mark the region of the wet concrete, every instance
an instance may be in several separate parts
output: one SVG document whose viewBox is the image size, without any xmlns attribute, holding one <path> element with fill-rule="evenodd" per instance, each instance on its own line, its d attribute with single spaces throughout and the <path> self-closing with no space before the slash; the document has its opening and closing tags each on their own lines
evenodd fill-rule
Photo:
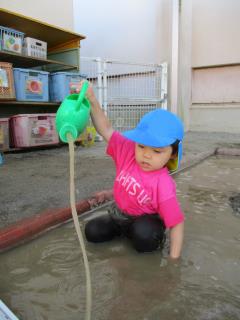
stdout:
<svg viewBox="0 0 240 320">
<path fill-rule="evenodd" d="M 233 212 L 236 216 L 240 217 L 240 193 L 235 193 L 235 194 L 229 197 L 229 202 L 233 210 Z"/>
<path fill-rule="evenodd" d="M 0 166 L 0 197 L 1 201 L 0 212 L 0 228 L 5 227 L 23 218 L 32 216 L 44 210 L 55 208 L 69 207 L 69 194 L 68 190 L 69 168 L 68 148 L 66 146 L 59 148 L 4 154 L 5 164 Z M 114 165 L 111 159 L 105 155 L 105 142 L 96 142 L 95 145 L 89 148 L 80 146 L 76 148 L 76 200 L 79 201 L 90 196 L 97 191 L 112 187 L 115 172 Z M 214 150 L 219 147 L 227 147 L 240 148 L 240 136 L 221 133 L 212 133 L 190 132 L 186 134 L 184 142 L 183 166 L 197 162 L 209 155 L 214 153 Z"/>
<path fill-rule="evenodd" d="M 89 259 L 93 286 L 93 300 L 92 319 L 97 320 L 159 320 L 240 320 L 240 282 L 239 278 L 240 258 L 239 252 L 240 238 L 240 218 L 235 215 L 229 200 L 233 195 L 240 192 L 240 162 L 238 157 L 212 156 L 194 167 L 176 175 L 177 193 L 186 216 L 185 239 L 182 258 L 174 263 L 168 260 L 168 241 L 163 251 L 146 254 L 139 254 L 133 250 L 127 239 L 116 239 L 108 243 L 98 244 L 87 243 L 87 251 Z M 19 318 L 26 320 L 32 319 L 39 320 L 44 319 L 59 320 L 63 319 L 76 320 L 84 319 L 85 303 L 85 274 L 80 250 L 73 224 L 68 223 L 31 242 L 0 255 L 0 296 Z M 79 220 L 84 224 L 95 215 L 103 214 L 104 210 L 90 214 L 86 214 Z"/>
</svg>

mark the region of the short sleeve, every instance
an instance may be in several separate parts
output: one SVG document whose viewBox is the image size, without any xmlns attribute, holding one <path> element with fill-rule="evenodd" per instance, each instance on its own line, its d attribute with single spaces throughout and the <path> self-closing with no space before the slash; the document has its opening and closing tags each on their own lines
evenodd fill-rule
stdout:
<svg viewBox="0 0 240 320">
<path fill-rule="evenodd" d="M 134 143 L 123 136 L 118 131 L 114 131 L 108 143 L 108 145 L 106 151 L 107 154 L 112 157 L 116 164 L 118 165 L 122 163 L 127 161 L 134 153 Z"/>
<path fill-rule="evenodd" d="M 167 200 L 160 203 L 159 206 L 159 213 L 165 224 L 166 228 L 170 228 L 175 226 L 180 223 L 184 221 L 184 215 L 182 211 L 178 201 L 176 197 L 172 197 Z"/>
<path fill-rule="evenodd" d="M 106 153 L 112 157 L 114 157 L 115 153 L 116 155 L 118 151 L 121 147 L 121 136 L 119 132 L 116 131 L 115 130 L 109 140 L 106 151 Z"/>
</svg>

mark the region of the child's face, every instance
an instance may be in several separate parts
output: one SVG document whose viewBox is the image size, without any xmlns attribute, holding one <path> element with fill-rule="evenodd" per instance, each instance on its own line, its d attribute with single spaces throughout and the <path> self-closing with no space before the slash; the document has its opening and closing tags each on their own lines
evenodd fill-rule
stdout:
<svg viewBox="0 0 240 320">
<path fill-rule="evenodd" d="M 136 161 L 143 171 L 152 171 L 160 169 L 164 167 L 172 156 L 172 147 L 170 146 L 159 148 L 155 148 L 136 143 L 135 146 L 135 157 Z"/>
</svg>

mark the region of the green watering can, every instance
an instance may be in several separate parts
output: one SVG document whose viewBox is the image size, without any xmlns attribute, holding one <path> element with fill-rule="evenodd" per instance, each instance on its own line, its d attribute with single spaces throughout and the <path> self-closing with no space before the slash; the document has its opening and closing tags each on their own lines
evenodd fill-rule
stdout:
<svg viewBox="0 0 240 320">
<path fill-rule="evenodd" d="M 89 100 L 85 96 L 87 90 L 89 85 L 86 80 L 83 85 L 79 94 L 72 94 L 67 96 L 61 104 L 57 112 L 56 117 L 56 128 L 59 134 L 60 138 L 63 142 L 68 142 L 67 137 L 67 133 L 71 134 L 75 141 L 78 137 L 84 130 L 88 122 L 90 114 L 90 108 L 91 106 Z"/>
</svg>

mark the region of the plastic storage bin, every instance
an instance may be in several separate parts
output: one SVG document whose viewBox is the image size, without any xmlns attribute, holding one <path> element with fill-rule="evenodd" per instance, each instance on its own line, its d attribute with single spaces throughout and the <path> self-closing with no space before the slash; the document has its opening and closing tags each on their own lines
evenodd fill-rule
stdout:
<svg viewBox="0 0 240 320">
<path fill-rule="evenodd" d="M 13 29 L 1 26 L 0 27 L 0 49 L 4 51 L 8 51 L 20 54 L 22 54 L 22 50 L 24 35 L 24 33 Z"/>
<path fill-rule="evenodd" d="M 9 148 L 9 118 L 0 118 L 0 149 L 1 151 L 8 150 Z"/>
<path fill-rule="evenodd" d="M 53 101 L 60 102 L 58 101 L 63 101 L 66 96 L 70 94 L 78 92 L 81 80 L 86 78 L 86 75 L 81 74 L 79 73 L 61 72 L 57 72 L 55 73 L 51 73 L 49 76 L 49 84 L 50 100 Z"/>
<path fill-rule="evenodd" d="M 34 70 L 30 69 L 14 68 L 14 79 L 16 94 L 16 99 L 19 101 L 40 101 L 47 102 L 49 99 L 48 78 L 49 72 L 43 71 Z"/>
<path fill-rule="evenodd" d="M 54 114 L 23 114 L 19 115 L 11 116 L 10 120 L 11 140 L 11 144 L 13 147 L 20 148 L 38 146 L 50 145 L 59 143 L 59 139 L 58 135 L 56 131 L 55 123 L 55 119 L 56 115 Z"/>
<path fill-rule="evenodd" d="M 38 58 L 47 59 L 47 43 L 43 41 L 36 39 L 28 37 L 26 37 L 25 39 L 24 37 L 23 48 L 23 54 L 27 56 L 37 57 Z"/>
<path fill-rule="evenodd" d="M 13 73 L 12 64 L 10 63 L 4 62 L 0 62 L 0 100 L 14 100 L 15 98 L 15 93 L 14 84 Z"/>
</svg>

